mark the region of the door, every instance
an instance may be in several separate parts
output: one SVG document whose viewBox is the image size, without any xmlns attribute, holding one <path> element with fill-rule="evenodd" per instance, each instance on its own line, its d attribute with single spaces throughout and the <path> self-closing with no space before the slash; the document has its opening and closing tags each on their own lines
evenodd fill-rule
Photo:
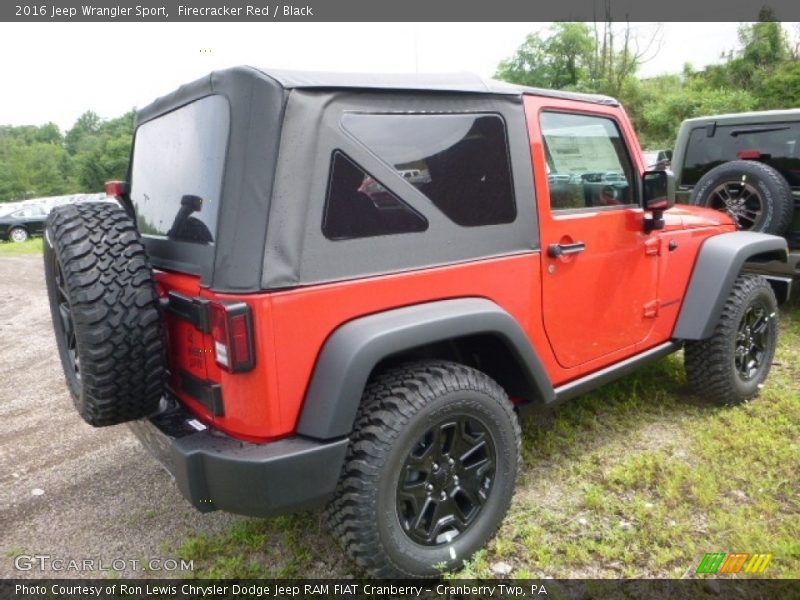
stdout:
<svg viewBox="0 0 800 600">
<path fill-rule="evenodd" d="M 558 362 L 564 368 L 574 368 L 595 361 L 586 367 L 598 368 L 623 356 L 635 353 L 638 344 L 646 340 L 657 314 L 658 238 L 644 234 L 643 212 L 639 206 L 639 169 L 631 157 L 630 147 L 638 153 L 638 145 L 626 123 L 617 119 L 619 109 L 581 102 L 560 102 L 554 107 L 552 98 L 526 97 L 526 109 L 532 146 L 542 249 L 542 286 L 543 326 Z"/>
</svg>

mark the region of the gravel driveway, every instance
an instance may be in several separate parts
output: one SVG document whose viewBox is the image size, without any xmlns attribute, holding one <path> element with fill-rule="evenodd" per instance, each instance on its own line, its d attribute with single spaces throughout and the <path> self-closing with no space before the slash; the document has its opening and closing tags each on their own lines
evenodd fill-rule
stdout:
<svg viewBox="0 0 800 600">
<path fill-rule="evenodd" d="M 0 578 L 21 577 L 109 577 L 115 573 L 97 568 L 116 566 L 124 577 L 170 576 L 176 573 L 144 571 L 140 567 L 150 562 L 177 558 L 169 552 L 189 533 L 213 533 L 228 527 L 238 517 L 220 512 L 204 515 L 195 511 L 180 495 L 169 476 L 140 445 L 124 425 L 98 429 L 86 425 L 73 408 L 65 384 L 53 336 L 40 256 L 0 257 L 0 447 Z M 15 555 L 48 555 L 37 563 L 64 560 L 55 567 L 68 568 L 70 560 L 93 560 L 94 572 L 32 568 L 23 572 L 15 568 Z"/>
</svg>

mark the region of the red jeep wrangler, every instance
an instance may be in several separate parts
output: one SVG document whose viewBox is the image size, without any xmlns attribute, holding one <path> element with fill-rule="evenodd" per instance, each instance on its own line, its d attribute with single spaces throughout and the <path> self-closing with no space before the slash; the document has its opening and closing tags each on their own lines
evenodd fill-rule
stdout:
<svg viewBox="0 0 800 600">
<path fill-rule="evenodd" d="M 786 259 L 786 241 L 775 236 L 737 231 L 730 217 L 711 209 L 674 206 L 671 173 L 643 171 L 642 154 L 625 112 L 612 98 L 517 87 L 467 76 L 381 76 L 298 73 L 239 68 L 214 73 L 156 101 L 138 113 L 129 182 L 108 185 L 120 203 L 77 205 L 55 209 L 46 228 L 45 267 L 55 332 L 68 385 L 82 418 L 96 427 L 127 422 L 174 476 L 183 494 L 201 511 L 220 509 L 248 515 L 267 515 L 324 505 L 333 534 L 360 566 L 377 576 L 427 576 L 456 567 L 491 538 L 509 507 L 520 458 L 519 414 L 571 398 L 683 347 L 689 380 L 700 395 L 725 404 L 755 397 L 770 368 L 777 338 L 776 298 L 788 295 L 787 282 L 741 273 L 748 263 Z"/>
</svg>

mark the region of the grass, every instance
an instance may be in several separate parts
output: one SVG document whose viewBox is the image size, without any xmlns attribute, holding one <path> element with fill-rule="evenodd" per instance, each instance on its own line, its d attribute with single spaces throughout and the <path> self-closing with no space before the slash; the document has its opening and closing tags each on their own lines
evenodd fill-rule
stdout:
<svg viewBox="0 0 800 600">
<path fill-rule="evenodd" d="M 24 242 L 12 242 L 10 241 L 0 242 L 0 257 L 7 256 L 32 255 L 42 254 L 43 248 L 43 240 L 40 236 L 39 238 L 32 238 Z"/>
<path fill-rule="evenodd" d="M 738 407 L 712 407 L 687 392 L 680 354 L 666 358 L 633 375 L 569 403 L 550 416 L 529 419 L 523 426 L 523 467 L 512 506 L 496 538 L 473 558 L 456 577 L 493 577 L 492 565 L 501 561 L 513 566 L 512 577 L 691 577 L 705 552 L 766 552 L 774 555 L 764 577 L 800 578 L 800 357 L 800 303 L 796 300 L 782 312 L 780 344 L 770 378 L 758 399 Z M 274 519 L 245 519 L 220 536 L 190 536 L 179 550 L 180 557 L 195 560 L 195 577 L 240 577 L 359 576 L 321 525 L 319 514 L 304 514 Z"/>
</svg>

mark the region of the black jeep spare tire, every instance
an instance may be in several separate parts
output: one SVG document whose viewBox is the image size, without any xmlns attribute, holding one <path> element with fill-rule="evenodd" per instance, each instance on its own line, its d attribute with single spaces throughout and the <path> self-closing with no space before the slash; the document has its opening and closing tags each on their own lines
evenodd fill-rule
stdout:
<svg viewBox="0 0 800 600">
<path fill-rule="evenodd" d="M 793 199 L 790 186 L 780 173 L 768 165 L 759 162 L 744 160 L 738 160 L 722 164 L 712 169 L 702 177 L 694 188 L 690 200 L 690 204 L 713 208 L 729 214 L 735 221 L 739 229 L 780 235 L 784 233 L 792 219 L 793 207 Z"/>
<path fill-rule="evenodd" d="M 142 241 L 131 217 L 119 206 L 112 203 L 85 203 L 54 208 L 46 222 L 44 252 L 45 277 L 58 350 L 71 396 L 80 415 L 90 426 L 106 426 L 142 418 L 156 411 L 163 392 L 165 368 L 164 339 L 153 275 Z"/>
</svg>

